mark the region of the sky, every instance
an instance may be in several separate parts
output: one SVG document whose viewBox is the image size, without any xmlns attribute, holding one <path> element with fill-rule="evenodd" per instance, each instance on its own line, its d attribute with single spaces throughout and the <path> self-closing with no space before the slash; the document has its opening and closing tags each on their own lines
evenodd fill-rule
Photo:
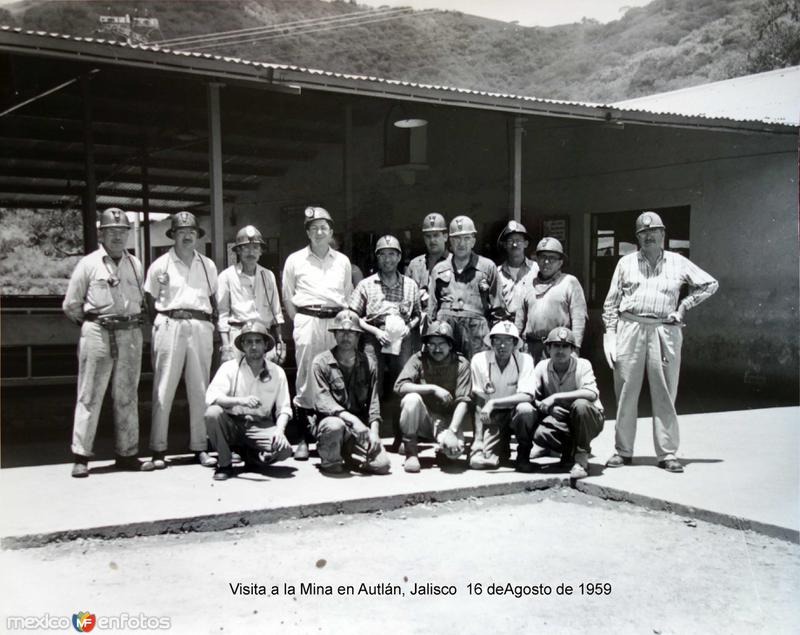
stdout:
<svg viewBox="0 0 800 635">
<path fill-rule="evenodd" d="M 621 18 L 627 8 L 647 5 L 652 0 L 357 0 L 359 4 L 369 5 L 374 7 L 387 6 L 410 6 L 416 9 L 426 9 L 433 8 L 460 11 L 464 13 L 510 22 L 515 20 L 525 26 L 549 26 L 579 22 L 583 17 L 592 18 L 604 23 Z"/>
</svg>

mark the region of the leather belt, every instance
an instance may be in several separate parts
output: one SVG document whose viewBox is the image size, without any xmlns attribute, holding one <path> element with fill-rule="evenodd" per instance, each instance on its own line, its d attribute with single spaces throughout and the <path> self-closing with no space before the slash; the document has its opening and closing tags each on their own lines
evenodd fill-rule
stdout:
<svg viewBox="0 0 800 635">
<path fill-rule="evenodd" d="M 158 313 L 174 319 L 194 319 L 214 322 L 212 314 L 197 310 L 187 309 L 174 309 L 167 311 L 158 311 Z"/>
<path fill-rule="evenodd" d="M 246 321 L 234 320 L 228 320 L 228 324 L 233 327 L 240 328 L 244 326 L 247 322 Z"/>
<path fill-rule="evenodd" d="M 109 330 L 124 330 L 138 328 L 143 322 L 141 314 L 129 315 L 100 315 L 92 313 L 87 313 L 84 317 L 84 321 L 95 322 L 99 325 Z"/>
<path fill-rule="evenodd" d="M 320 305 L 312 305 L 310 306 L 301 306 L 296 309 L 298 313 L 322 319 L 329 319 L 334 317 L 343 309 L 340 307 L 335 307 Z"/>
<path fill-rule="evenodd" d="M 660 318 L 649 316 L 642 316 L 625 311 L 620 313 L 620 318 L 627 320 L 645 324 L 655 325 L 666 324 L 671 324 L 664 318 Z"/>
</svg>

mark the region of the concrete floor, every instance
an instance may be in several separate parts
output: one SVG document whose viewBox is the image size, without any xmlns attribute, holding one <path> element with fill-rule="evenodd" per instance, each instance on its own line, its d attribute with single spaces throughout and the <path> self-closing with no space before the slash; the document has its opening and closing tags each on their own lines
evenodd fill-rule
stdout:
<svg viewBox="0 0 800 635">
<path fill-rule="evenodd" d="M 51 540 L 93 535 L 106 537 L 143 535 L 167 532 L 215 530 L 291 517 L 392 508 L 424 500 L 443 500 L 517 492 L 563 484 L 566 474 L 545 468 L 541 474 L 521 475 L 508 468 L 481 473 L 457 466 L 446 472 L 433 467 L 414 475 L 403 473 L 400 456 L 393 455 L 393 474 L 381 477 L 356 474 L 340 480 L 321 476 L 316 469 L 317 460 L 286 463 L 259 473 L 248 473 L 224 483 L 212 482 L 212 470 L 177 459 L 167 470 L 150 473 L 113 472 L 108 462 L 93 463 L 89 479 L 71 479 L 69 463 L 0 469 L 0 493 L 4 508 L 0 531 L 5 546 L 35 546 Z M 641 420 L 634 465 L 614 470 L 602 467 L 613 448 L 613 424 L 610 420 L 594 444 L 591 477 L 580 483 L 580 488 L 590 493 L 674 510 L 718 522 L 796 540 L 800 526 L 798 468 L 800 407 L 681 416 L 682 445 L 679 455 L 687 467 L 685 474 L 670 474 L 654 467 L 649 421 Z"/>
</svg>

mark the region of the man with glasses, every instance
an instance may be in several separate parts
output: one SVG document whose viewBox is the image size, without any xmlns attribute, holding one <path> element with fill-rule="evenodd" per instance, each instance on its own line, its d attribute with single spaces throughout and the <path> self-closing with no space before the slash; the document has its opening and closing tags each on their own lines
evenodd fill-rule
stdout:
<svg viewBox="0 0 800 635">
<path fill-rule="evenodd" d="M 684 468 L 676 458 L 679 442 L 679 431 L 675 403 L 679 377 L 684 319 L 686 311 L 698 305 L 716 292 L 719 285 L 715 279 L 681 255 L 664 249 L 665 227 L 660 216 L 653 211 L 645 211 L 636 219 L 635 230 L 640 250 L 619 258 L 603 308 L 603 319 L 606 331 L 603 342 L 606 359 L 613 372 L 618 405 L 617 409 L 615 453 L 607 462 L 607 467 L 619 467 L 631 464 L 635 439 L 639 396 L 645 372 L 648 378 L 652 404 L 654 441 L 659 467 L 673 473 L 683 472 Z M 685 284 L 689 292 L 681 298 L 681 291 Z"/>
<path fill-rule="evenodd" d="M 469 360 L 476 353 L 486 349 L 485 338 L 489 331 L 488 317 L 503 309 L 504 303 L 499 290 L 497 268 L 492 261 L 473 252 L 477 233 L 473 220 L 465 216 L 457 216 L 450 223 L 449 231 L 451 254 L 432 269 L 428 287 L 430 295 L 428 313 L 430 321 L 445 321 L 451 325 L 456 349 Z"/>
<path fill-rule="evenodd" d="M 295 460 L 307 460 L 309 456 L 308 445 L 308 418 L 314 411 L 314 384 L 311 374 L 311 365 L 317 355 L 332 348 L 336 343 L 330 328 L 333 319 L 341 309 L 347 307 L 347 301 L 353 289 L 351 264 L 348 257 L 330 247 L 333 234 L 333 221 L 328 211 L 321 207 L 306 207 L 304 225 L 309 242 L 308 246 L 291 254 L 284 264 L 282 287 L 284 302 L 288 318 L 293 321 L 293 333 L 297 371 L 294 403 L 301 436 L 294 454 Z"/>
<path fill-rule="evenodd" d="M 178 383 L 183 375 L 190 411 L 190 450 L 194 452 L 197 461 L 208 468 L 216 465 L 216 460 L 207 453 L 207 437 L 204 419 L 206 390 L 208 385 L 213 351 L 213 333 L 217 318 L 216 312 L 217 270 L 213 261 L 196 251 L 198 239 L 204 236 L 204 230 L 198 226 L 195 216 L 187 211 L 180 211 L 172 217 L 170 229 L 165 234 L 175 242 L 171 249 L 153 262 L 148 271 L 144 287 L 151 312 L 154 316 L 152 340 L 153 368 L 153 397 L 150 447 L 153 452 L 152 458 L 142 466 L 147 471 L 165 468 L 170 414 Z"/>
<path fill-rule="evenodd" d="M 137 458 L 139 429 L 138 396 L 142 351 L 143 269 L 139 260 L 127 252 L 126 247 L 130 225 L 125 212 L 117 208 L 108 208 L 100 214 L 99 235 L 100 248 L 80 259 L 71 276 L 62 307 L 67 317 L 82 328 L 79 346 L 78 395 L 75 409 L 71 450 L 74 458 L 71 476 L 80 478 L 89 476 L 88 461 L 92 455 L 98 421 L 104 396 L 111 379 L 115 435 L 116 468 L 127 470 L 141 470 L 141 465 Z"/>
<path fill-rule="evenodd" d="M 536 257 L 539 271 L 527 289 L 516 313 L 515 324 L 526 342 L 527 352 L 538 362 L 547 358 L 543 340 L 553 328 L 560 327 L 569 328 L 573 334 L 576 348 L 580 350 L 587 318 L 587 306 L 583 290 L 577 278 L 561 271 L 564 260 L 564 252 L 560 241 L 551 237 L 545 237 L 537 244 Z"/>
<path fill-rule="evenodd" d="M 512 322 L 528 288 L 539 271 L 537 263 L 526 255 L 529 244 L 530 237 L 526 229 L 522 224 L 513 220 L 508 222 L 502 231 L 498 239 L 498 247 L 506 252 L 506 259 L 498 268 L 499 284 L 509 318 Z"/>
<path fill-rule="evenodd" d="M 221 362 L 241 358 L 241 352 L 237 353 L 234 347 L 234 342 L 245 324 L 254 320 L 259 320 L 267 326 L 276 345 L 270 347 L 272 360 L 280 364 L 284 361 L 285 347 L 281 333 L 281 327 L 284 322 L 275 276 L 272 272 L 258 264 L 265 243 L 261 233 L 251 224 L 238 231 L 234 248 L 239 262 L 227 268 L 219 276 L 217 298 L 219 313 L 219 330 L 221 337 Z"/>
</svg>

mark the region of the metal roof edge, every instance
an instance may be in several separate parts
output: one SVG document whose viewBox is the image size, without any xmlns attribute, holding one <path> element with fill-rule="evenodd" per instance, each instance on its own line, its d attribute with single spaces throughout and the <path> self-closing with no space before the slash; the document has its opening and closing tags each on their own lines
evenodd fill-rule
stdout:
<svg viewBox="0 0 800 635">
<path fill-rule="evenodd" d="M 89 38 L 0 26 L 0 51 L 143 68 L 153 68 L 165 71 L 194 74 L 211 78 L 250 82 L 295 92 L 300 88 L 384 98 L 499 111 L 524 116 L 543 116 L 590 120 L 614 124 L 650 125 L 734 132 L 778 134 L 797 134 L 800 126 L 755 120 L 743 121 L 731 119 L 656 113 L 603 104 L 555 100 L 488 91 L 482 91 L 335 72 L 276 63 L 261 62 L 197 52 L 182 51 L 94 38 Z"/>
</svg>

